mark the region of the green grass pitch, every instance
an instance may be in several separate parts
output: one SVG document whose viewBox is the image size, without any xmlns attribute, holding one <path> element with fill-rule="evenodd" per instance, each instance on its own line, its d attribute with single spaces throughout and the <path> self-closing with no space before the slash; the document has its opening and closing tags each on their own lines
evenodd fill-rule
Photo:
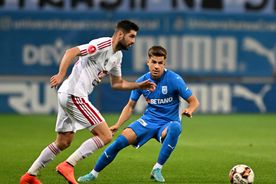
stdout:
<svg viewBox="0 0 276 184">
<path fill-rule="evenodd" d="M 243 163 L 252 167 L 255 173 L 255 180 L 254 184 L 271 184 L 276 183 L 276 114 L 246 114 L 214 115 L 201 115 L 195 114 L 193 119 L 183 118 L 183 130 L 177 146 L 175 150 L 163 168 L 163 174 L 168 184 L 174 184 L 178 183 L 187 184 L 199 184 L 203 183 L 214 184 L 225 184 L 229 183 L 228 176 L 229 171 L 234 165 Z M 13 115 L 0 115 L 0 144 L 1 148 L 0 153 L 0 184 L 14 184 L 19 183 L 20 176 L 25 173 L 32 163 L 40 153 L 43 148 L 54 140 L 56 135 L 54 129 L 56 116 L 31 115 L 27 116 Z M 154 140 L 151 140 L 141 148 L 137 150 L 132 147 L 128 147 L 120 152 L 115 160 L 104 170 L 100 174 L 97 180 L 91 183 L 101 184 L 105 183 L 120 184 L 142 183 L 140 184 L 155 183 L 150 180 L 149 175 L 153 165 L 156 161 L 160 148 L 160 144 Z M 55 166 L 60 162 L 64 160 L 85 140 L 91 135 L 88 131 L 82 130 L 77 133 L 71 147 L 64 151 L 52 162 L 45 168 L 41 170 L 39 177 L 44 184 L 66 184 L 65 180 L 55 172 Z M 104 149 L 97 151 L 88 158 L 79 162 L 75 169 L 75 176 L 77 177 L 86 173 L 92 169 L 97 159 Z M 115 122 L 118 117 L 118 114 L 109 115 L 105 113 L 104 117 L 111 124 Z M 129 123 L 135 119 L 140 116 L 133 116 Z"/>
</svg>

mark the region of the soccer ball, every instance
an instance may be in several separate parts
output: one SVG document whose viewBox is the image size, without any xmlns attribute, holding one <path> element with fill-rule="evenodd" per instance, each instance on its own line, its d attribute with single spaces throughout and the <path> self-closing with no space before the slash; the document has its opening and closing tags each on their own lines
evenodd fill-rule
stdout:
<svg viewBox="0 0 276 184">
<path fill-rule="evenodd" d="M 243 164 L 241 164 L 233 167 L 230 171 L 229 175 L 230 183 L 233 184 L 252 184 L 254 180 L 254 173 L 252 169 L 248 166 Z"/>
</svg>

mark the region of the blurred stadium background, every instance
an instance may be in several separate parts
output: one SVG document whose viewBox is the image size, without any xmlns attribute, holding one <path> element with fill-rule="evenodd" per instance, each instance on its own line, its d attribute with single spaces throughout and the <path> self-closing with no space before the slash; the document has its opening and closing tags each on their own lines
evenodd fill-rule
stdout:
<svg viewBox="0 0 276 184">
<path fill-rule="evenodd" d="M 123 67 L 123 74 L 128 80 L 133 80 L 148 70 L 145 64 L 147 49 L 154 44 L 161 44 L 169 50 L 168 68 L 175 70 L 183 76 L 200 100 L 201 106 L 198 113 L 257 113 L 276 112 L 276 99 L 276 87 L 275 83 L 276 71 L 276 2 L 272 0 L 153 0 L 109 0 L 34 0 L 30 1 L 20 0 L 0 0 L 0 37 L 1 41 L 0 94 L 0 113 L 39 114 L 49 114 L 56 111 L 55 91 L 49 88 L 49 77 L 58 71 L 58 64 L 66 48 L 89 42 L 91 39 L 103 36 L 111 36 L 116 21 L 127 18 L 136 21 L 141 27 L 135 46 L 128 52 L 124 52 Z M 107 81 L 97 88 L 91 99 L 101 112 L 119 112 L 128 99 L 129 92 L 115 92 L 116 95 L 110 95 L 111 89 Z M 137 112 L 142 112 L 145 103 L 138 103 Z"/>
<path fill-rule="evenodd" d="M 257 178 L 256 183 L 265 184 L 276 183 L 275 172 L 275 151 L 276 87 L 276 0 L 270 0 L 0 0 L 0 49 L 1 55 L 0 78 L 0 124 L 1 146 L 0 161 L 0 183 L 16 183 L 45 145 L 55 138 L 54 130 L 55 116 L 57 110 L 56 91 L 49 87 L 49 78 L 58 71 L 58 64 L 66 48 L 86 43 L 92 39 L 103 36 L 111 36 L 115 23 L 122 19 L 130 19 L 138 23 L 140 27 L 136 43 L 129 51 L 124 52 L 123 67 L 124 78 L 133 81 L 140 75 L 148 71 L 145 62 L 147 56 L 146 52 L 151 45 L 159 44 L 167 48 L 169 54 L 167 67 L 181 74 L 202 104 L 193 119 L 187 122 L 179 145 L 167 166 L 168 183 L 228 183 L 227 173 L 233 165 L 243 162 L 250 165 L 255 171 Z M 129 91 L 113 91 L 107 79 L 96 89 L 90 99 L 112 124 L 129 98 Z M 151 165 L 159 149 L 159 144 L 151 143 L 141 151 L 148 155 L 147 159 L 131 150 L 134 159 L 138 159 L 137 167 L 140 173 L 147 167 L 146 172 L 133 178 L 129 176 L 113 181 L 112 175 L 119 171 L 131 173 L 132 165 L 127 163 L 132 157 L 120 157 L 123 163 L 119 169 L 113 166 L 99 182 L 128 183 L 136 179 L 142 183 L 147 183 Z M 50 165 L 51 170 L 43 170 L 42 178 L 45 183 L 64 183 L 64 181 L 53 174 L 55 165 L 66 158 L 89 134 L 81 132 L 79 137 L 69 150 Z M 86 172 L 91 168 L 85 161 L 76 172 L 78 176 Z M 146 104 L 140 100 L 136 108 L 136 114 L 142 113 Z M 90 158 L 94 163 L 101 150 Z M 151 154 L 151 149 L 155 150 L 156 154 Z M 39 127 L 34 126 L 39 123 Z"/>
</svg>

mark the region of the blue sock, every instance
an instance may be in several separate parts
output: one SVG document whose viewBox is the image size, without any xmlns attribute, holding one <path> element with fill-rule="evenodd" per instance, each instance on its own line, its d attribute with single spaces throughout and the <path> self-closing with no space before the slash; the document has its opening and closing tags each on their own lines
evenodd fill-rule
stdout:
<svg viewBox="0 0 276 184">
<path fill-rule="evenodd" d="M 97 162 L 94 168 L 95 171 L 100 172 L 102 170 L 113 161 L 116 156 L 118 152 L 124 148 L 129 145 L 128 140 L 122 135 L 120 135 L 104 152 L 100 157 Z"/>
<path fill-rule="evenodd" d="M 178 141 L 178 138 L 181 132 L 182 128 L 181 129 L 181 124 L 178 122 L 171 122 L 168 127 L 166 136 L 164 140 L 159 154 L 158 161 L 159 164 L 163 165 L 167 160 L 174 149 Z"/>
</svg>

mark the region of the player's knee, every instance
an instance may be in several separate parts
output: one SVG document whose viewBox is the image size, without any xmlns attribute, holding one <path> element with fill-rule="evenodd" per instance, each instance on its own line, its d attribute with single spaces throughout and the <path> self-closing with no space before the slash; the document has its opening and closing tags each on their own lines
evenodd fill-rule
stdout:
<svg viewBox="0 0 276 184">
<path fill-rule="evenodd" d="M 168 133 L 171 133 L 175 135 L 180 135 L 180 134 L 182 130 L 181 124 L 178 122 L 172 121 L 174 122 L 171 122 L 168 128 Z"/>
<path fill-rule="evenodd" d="M 112 140 L 112 134 L 106 136 L 105 144 L 107 144 L 111 142 Z"/>
<path fill-rule="evenodd" d="M 67 148 L 71 145 L 71 141 L 67 140 L 61 140 L 63 141 L 58 140 L 60 141 L 56 142 L 57 147 L 61 150 L 63 150 Z"/>
<path fill-rule="evenodd" d="M 99 136 L 104 143 L 105 145 L 111 142 L 112 140 L 112 135 L 111 131 L 109 132 L 108 132 L 105 134 L 101 136 Z"/>
</svg>

